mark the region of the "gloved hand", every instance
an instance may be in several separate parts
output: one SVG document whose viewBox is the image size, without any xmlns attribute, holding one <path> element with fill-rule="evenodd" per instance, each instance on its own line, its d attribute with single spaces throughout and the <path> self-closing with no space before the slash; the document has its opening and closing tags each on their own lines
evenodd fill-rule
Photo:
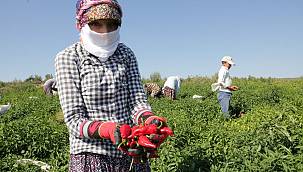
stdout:
<svg viewBox="0 0 303 172">
<path fill-rule="evenodd" d="M 139 125 L 143 125 L 145 126 L 149 125 L 154 124 L 158 127 L 167 126 L 166 121 L 166 119 L 162 117 L 155 116 L 152 112 L 147 111 L 146 113 L 145 111 L 139 119 L 138 122 Z"/>
<path fill-rule="evenodd" d="M 98 129 L 100 137 L 106 139 L 110 139 L 114 145 L 118 146 L 120 144 L 131 134 L 131 128 L 130 126 L 126 124 L 122 125 L 121 126 L 116 124 L 115 122 L 103 122 L 99 127 L 99 129 Z"/>
<path fill-rule="evenodd" d="M 145 138 L 141 138 L 142 142 L 138 142 L 141 146 L 146 147 L 145 145 L 152 143 L 152 144 L 156 145 L 157 149 L 164 141 L 168 136 L 172 136 L 174 135 L 172 130 L 168 127 L 166 119 L 162 117 L 156 116 L 152 113 L 152 112 L 148 111 L 142 114 L 138 121 L 139 125 L 139 129 L 133 127 L 132 130 L 133 130 L 131 136 L 129 136 L 129 138 L 133 138 L 134 136 L 138 136 L 139 140 L 141 135 L 146 136 Z M 142 134 L 139 133 L 144 133 Z M 150 142 L 147 141 L 149 140 Z M 146 144 L 143 143 L 148 143 Z M 151 148 L 153 147 L 148 147 Z"/>
<path fill-rule="evenodd" d="M 152 158 L 158 158 L 157 150 L 169 135 L 172 136 L 173 132 L 170 128 L 166 126 L 158 127 L 155 124 L 151 123 L 146 123 L 146 125 L 137 125 L 132 127 L 132 130 L 131 135 L 128 136 L 128 140 L 127 145 L 123 147 L 122 151 L 133 158 L 134 163 L 144 162 L 149 159 Z"/>
</svg>

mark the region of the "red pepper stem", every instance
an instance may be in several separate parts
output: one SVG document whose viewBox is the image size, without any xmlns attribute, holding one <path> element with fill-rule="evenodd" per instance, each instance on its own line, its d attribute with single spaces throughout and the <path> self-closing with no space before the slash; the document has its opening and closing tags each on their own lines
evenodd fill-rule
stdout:
<svg viewBox="0 0 303 172">
<path fill-rule="evenodd" d="M 157 128 L 159 129 L 162 128 L 163 124 L 162 120 L 161 122 L 160 120 L 160 124 Z"/>
</svg>

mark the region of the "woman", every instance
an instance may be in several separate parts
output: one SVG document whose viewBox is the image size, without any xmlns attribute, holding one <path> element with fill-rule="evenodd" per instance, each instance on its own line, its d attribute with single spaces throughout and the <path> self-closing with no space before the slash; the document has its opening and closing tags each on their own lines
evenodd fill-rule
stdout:
<svg viewBox="0 0 303 172">
<path fill-rule="evenodd" d="M 152 121 L 163 121 L 163 119 L 153 115 L 150 105 L 147 102 L 141 82 L 136 58 L 132 50 L 122 43 L 119 42 L 119 30 L 121 25 L 122 13 L 121 7 L 116 0 L 78 0 L 77 5 L 77 27 L 80 32 L 81 40 L 62 51 L 56 56 L 55 63 L 57 84 L 60 101 L 64 114 L 64 118 L 70 134 L 70 158 L 69 171 L 73 172 L 110 171 L 128 171 L 131 165 L 131 158 L 121 151 L 117 149 L 117 145 L 121 142 L 121 135 L 125 134 L 120 128 L 121 124 L 136 125 L 142 123 L 146 125 Z M 150 171 L 149 163 L 138 164 L 134 167 L 136 171 Z"/>
<path fill-rule="evenodd" d="M 162 90 L 162 94 L 166 97 L 170 98 L 171 100 L 175 100 L 176 98 L 176 96 L 179 90 L 181 85 L 181 81 L 179 76 L 171 76 L 167 78 L 165 82 Z"/>
<path fill-rule="evenodd" d="M 159 98 L 161 95 L 161 87 L 156 83 L 145 83 L 144 86 L 144 90 L 147 96 L 148 95 L 149 95 L 153 98 Z"/>
</svg>

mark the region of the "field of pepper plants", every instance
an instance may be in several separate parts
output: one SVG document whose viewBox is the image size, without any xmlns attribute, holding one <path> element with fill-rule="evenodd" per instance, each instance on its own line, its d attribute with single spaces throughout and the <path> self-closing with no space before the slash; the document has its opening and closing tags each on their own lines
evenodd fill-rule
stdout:
<svg viewBox="0 0 303 172">
<path fill-rule="evenodd" d="M 169 125 L 175 131 L 175 136 L 168 138 L 159 149 L 160 158 L 151 160 L 152 171 L 167 172 L 187 171 L 198 172 L 210 171 L 214 172 L 221 171 L 231 172 L 240 171 L 262 171 L 266 172 L 277 171 L 303 171 L 303 79 L 283 79 L 261 78 L 235 78 L 233 83 L 241 88 L 233 94 L 231 105 L 231 113 L 236 115 L 242 112 L 246 113 L 241 117 L 235 116 L 232 120 L 228 121 L 223 120 L 219 105 L 216 98 L 216 94 L 210 94 L 210 85 L 216 80 L 208 78 L 195 77 L 182 80 L 181 89 L 175 101 L 164 98 L 156 99 L 148 98 L 155 114 L 166 117 Z M 8 112 L 0 116 L 0 171 L 23 171 L 30 172 L 43 171 L 40 167 L 31 163 L 21 163 L 20 159 L 28 159 L 40 161 L 46 163 L 50 166 L 50 171 L 56 172 L 67 171 L 69 154 L 68 133 L 62 118 L 58 96 L 49 97 L 44 95 L 42 88 L 30 83 L 19 82 L 21 83 L 6 83 L 0 85 L 0 104 L 11 103 L 12 107 Z M 192 99 L 193 95 L 205 96 L 201 99 Z M 160 81 L 161 86 L 165 81 Z"/>
</svg>

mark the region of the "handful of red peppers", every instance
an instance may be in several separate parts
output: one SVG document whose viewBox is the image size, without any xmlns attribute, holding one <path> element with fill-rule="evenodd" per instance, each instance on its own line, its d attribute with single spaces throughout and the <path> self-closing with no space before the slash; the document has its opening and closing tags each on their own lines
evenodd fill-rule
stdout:
<svg viewBox="0 0 303 172">
<path fill-rule="evenodd" d="M 151 124 L 136 125 L 132 127 L 128 125 L 123 125 L 120 127 L 122 142 L 118 145 L 118 149 L 124 152 L 133 158 L 135 163 L 143 162 L 150 158 L 158 158 L 157 150 L 160 146 L 165 140 L 169 136 L 174 136 L 173 131 L 168 127 L 164 118 L 160 118 L 163 120 L 156 120 L 150 123 Z"/>
</svg>

